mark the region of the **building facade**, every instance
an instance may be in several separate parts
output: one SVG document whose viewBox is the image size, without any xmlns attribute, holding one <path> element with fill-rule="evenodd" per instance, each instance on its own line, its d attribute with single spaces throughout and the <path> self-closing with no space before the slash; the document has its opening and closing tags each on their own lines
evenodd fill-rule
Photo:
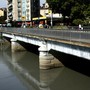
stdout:
<svg viewBox="0 0 90 90">
<path fill-rule="evenodd" d="M 3 16 L 4 16 L 4 12 L 1 8 L 0 10 L 0 17 Z"/>
<path fill-rule="evenodd" d="M 8 1 L 7 5 L 8 3 L 7 10 L 7 20 L 10 21 L 18 20 L 18 4 L 17 0 L 8 0 Z"/>
<path fill-rule="evenodd" d="M 0 8 L 0 25 L 1 23 L 5 23 L 5 22 L 7 18 L 7 9 L 5 8 Z"/>
<path fill-rule="evenodd" d="M 7 15 L 7 20 L 10 21 L 32 21 L 32 18 L 37 17 L 39 17 L 40 13 L 39 6 L 40 8 L 40 0 L 7 0 L 8 2 Z"/>
</svg>

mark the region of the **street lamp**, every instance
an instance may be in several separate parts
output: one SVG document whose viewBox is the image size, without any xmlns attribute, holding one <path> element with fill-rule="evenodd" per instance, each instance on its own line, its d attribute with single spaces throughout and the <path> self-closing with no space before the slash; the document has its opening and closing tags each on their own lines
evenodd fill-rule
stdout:
<svg viewBox="0 0 90 90">
<path fill-rule="evenodd" d="M 51 2 L 51 9 L 50 7 L 51 13 L 51 23 L 50 21 L 51 25 L 51 28 L 53 28 L 53 7 Z"/>
<path fill-rule="evenodd" d="M 51 28 L 53 28 L 53 14 L 51 9 Z"/>
</svg>

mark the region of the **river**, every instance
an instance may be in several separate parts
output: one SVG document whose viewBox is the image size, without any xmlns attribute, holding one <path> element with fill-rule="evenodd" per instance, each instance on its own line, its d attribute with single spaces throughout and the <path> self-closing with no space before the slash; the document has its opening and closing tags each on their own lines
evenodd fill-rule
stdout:
<svg viewBox="0 0 90 90">
<path fill-rule="evenodd" d="M 90 90 L 90 77 L 86 75 L 73 70 L 64 66 L 65 67 L 56 68 L 48 70 L 40 70 L 39 67 L 39 58 L 37 54 L 28 51 L 18 52 L 13 53 L 12 54 L 10 45 L 6 44 L 4 45 L 0 44 L 0 90 Z M 88 72 L 90 72 L 89 70 Z"/>
</svg>

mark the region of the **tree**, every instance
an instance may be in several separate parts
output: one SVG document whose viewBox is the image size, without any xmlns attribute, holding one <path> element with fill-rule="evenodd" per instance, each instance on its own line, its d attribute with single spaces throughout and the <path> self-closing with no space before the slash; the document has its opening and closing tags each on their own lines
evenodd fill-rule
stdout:
<svg viewBox="0 0 90 90">
<path fill-rule="evenodd" d="M 63 17 L 64 24 L 67 16 L 68 18 L 71 22 L 72 24 L 76 24 L 76 22 L 77 20 L 83 23 L 84 24 L 86 24 L 90 22 L 90 0 L 47 0 L 48 4 L 49 3 L 51 9 L 52 7 L 52 11 L 55 13 L 62 13 Z"/>
<path fill-rule="evenodd" d="M 1 16 L 0 19 L 0 23 L 5 23 L 4 16 Z"/>
<path fill-rule="evenodd" d="M 59 12 L 58 13 L 61 11 L 59 10 L 60 8 L 60 1 L 58 0 L 47 0 L 48 3 L 50 8 L 51 8 L 53 13 Z"/>
<path fill-rule="evenodd" d="M 83 14 L 85 18 L 84 23 L 87 24 L 85 25 L 90 24 L 90 3 L 87 8 L 86 6 L 86 8 L 83 12 Z"/>
</svg>

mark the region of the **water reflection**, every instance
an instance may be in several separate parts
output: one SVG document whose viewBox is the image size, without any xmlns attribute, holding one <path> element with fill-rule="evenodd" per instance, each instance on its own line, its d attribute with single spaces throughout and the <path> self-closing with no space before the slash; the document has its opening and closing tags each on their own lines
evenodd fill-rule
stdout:
<svg viewBox="0 0 90 90">
<path fill-rule="evenodd" d="M 50 87 L 51 84 L 52 86 L 52 82 L 53 84 L 56 79 L 57 78 L 61 75 L 59 74 L 62 73 L 64 67 L 62 67 L 60 68 L 48 70 L 40 70 L 40 86 L 41 84 L 40 90 L 51 90 Z"/>
<path fill-rule="evenodd" d="M 39 67 L 38 58 L 37 58 L 36 62 L 38 62 L 36 64 L 33 62 L 33 63 L 29 61 L 35 61 L 35 57 L 36 57 L 38 56 L 35 56 L 33 53 L 34 56 L 32 60 L 31 59 L 32 58 L 27 59 L 29 58 L 24 59 L 24 57 L 26 57 L 28 55 L 32 56 L 32 53 L 27 52 L 23 51 L 25 52 L 20 52 L 12 53 L 12 57 L 13 58 L 9 57 L 9 53 L 8 56 L 6 52 L 5 51 L 4 55 L 13 66 L 14 70 L 22 76 L 22 78 L 23 78 L 28 81 L 29 84 L 30 82 L 30 86 L 32 82 L 33 86 L 34 86 L 39 90 L 51 90 L 49 86 L 53 81 L 54 83 L 54 80 L 58 77 L 60 73 L 63 69 L 64 68 L 58 69 L 60 70 L 55 69 L 49 70 L 39 70 Z M 29 63 L 29 68 L 25 63 L 24 61 L 28 61 L 26 63 L 28 63 Z M 36 65 L 36 67 L 34 65 L 34 69 L 32 65 L 32 64 L 35 65 Z M 35 73 L 36 72 L 38 73 Z"/>
<path fill-rule="evenodd" d="M 82 74 L 76 72 L 65 67 L 58 68 L 47 70 L 40 70 L 39 67 L 39 59 L 38 55 L 26 51 L 22 52 L 10 53 L 12 52 L 8 49 L 10 48 L 5 48 L 7 49 L 3 51 L 3 55 L 7 62 L 8 61 L 10 63 L 10 67 L 16 74 L 20 79 L 29 89 L 30 90 L 90 90 L 90 78 Z"/>
</svg>

